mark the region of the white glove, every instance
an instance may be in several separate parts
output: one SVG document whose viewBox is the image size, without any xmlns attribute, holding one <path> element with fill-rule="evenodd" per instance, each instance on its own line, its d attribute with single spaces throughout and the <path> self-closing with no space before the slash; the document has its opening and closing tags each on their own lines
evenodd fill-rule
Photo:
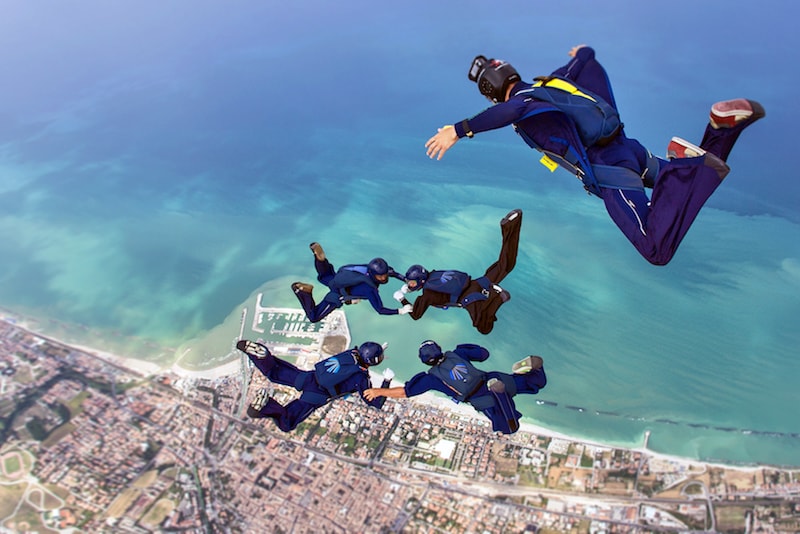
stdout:
<svg viewBox="0 0 800 534">
<path fill-rule="evenodd" d="M 402 302 L 409 290 L 407 284 L 404 284 L 400 289 L 394 292 L 393 297 L 393 298 L 399 302 Z"/>
<path fill-rule="evenodd" d="M 413 310 L 413 306 L 410 304 L 406 305 L 405 305 L 398 309 L 398 314 L 403 315 L 407 314 Z"/>
<path fill-rule="evenodd" d="M 383 370 L 382 376 L 385 380 L 390 381 L 394 378 L 395 374 L 394 371 L 389 368 L 387 368 Z"/>
</svg>

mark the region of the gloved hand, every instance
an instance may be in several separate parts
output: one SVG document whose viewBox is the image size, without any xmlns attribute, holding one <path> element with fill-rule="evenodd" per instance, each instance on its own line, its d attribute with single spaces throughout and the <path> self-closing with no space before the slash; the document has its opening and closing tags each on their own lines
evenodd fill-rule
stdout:
<svg viewBox="0 0 800 534">
<path fill-rule="evenodd" d="M 413 310 L 413 306 L 410 304 L 406 305 L 405 305 L 398 309 L 398 314 L 403 315 L 407 314 Z"/>
<path fill-rule="evenodd" d="M 398 301 L 402 301 L 403 298 L 405 298 L 405 294 L 403 291 L 399 290 L 398 290 L 393 293 L 393 298 Z"/>
<path fill-rule="evenodd" d="M 390 381 L 394 378 L 395 374 L 390 368 L 387 368 L 383 370 L 382 376 L 384 380 Z"/>
</svg>

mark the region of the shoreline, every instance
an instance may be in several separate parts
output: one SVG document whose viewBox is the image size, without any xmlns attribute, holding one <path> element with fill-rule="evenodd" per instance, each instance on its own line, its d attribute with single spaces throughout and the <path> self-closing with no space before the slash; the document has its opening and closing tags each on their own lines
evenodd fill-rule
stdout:
<svg viewBox="0 0 800 534">
<path fill-rule="evenodd" d="M 236 359 L 213 368 L 200 371 L 194 371 L 181 367 L 177 361 L 169 366 L 160 366 L 156 363 L 120 356 L 110 352 L 79 344 L 67 342 L 55 337 L 36 331 L 23 321 L 3 315 L 0 320 L 33 335 L 63 346 L 75 349 L 135 373 L 145 378 L 162 373 L 169 372 L 186 379 L 203 379 L 214 380 L 237 374 L 241 371 L 241 361 Z M 744 472 L 752 472 L 767 468 L 779 468 L 783 469 L 787 467 L 768 464 L 738 465 L 734 463 L 726 463 L 718 461 L 708 461 L 655 451 L 646 446 L 651 431 L 647 430 L 643 442 L 638 446 L 619 446 L 573 436 L 532 423 L 520 421 L 520 431 L 605 449 L 622 449 L 648 455 L 663 460 L 694 465 L 737 470 Z M 483 417 L 469 405 L 464 403 L 454 403 L 449 399 L 427 392 L 419 396 L 405 400 L 456 412 L 468 417 Z M 370 371 L 373 383 L 379 384 L 382 377 L 378 372 Z"/>
</svg>

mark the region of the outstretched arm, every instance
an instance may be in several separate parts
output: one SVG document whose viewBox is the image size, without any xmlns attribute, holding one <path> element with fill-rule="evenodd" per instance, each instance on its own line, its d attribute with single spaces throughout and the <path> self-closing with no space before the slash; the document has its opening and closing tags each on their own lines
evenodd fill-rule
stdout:
<svg viewBox="0 0 800 534">
<path fill-rule="evenodd" d="M 513 123 L 525 114 L 527 109 L 526 99 L 520 98 L 511 98 L 507 101 L 496 104 L 486 109 L 473 117 L 459 122 L 453 125 L 447 125 L 438 129 L 437 133 L 426 142 L 427 153 L 428 157 L 440 160 L 444 154 L 448 150 L 460 139 L 464 137 L 471 137 L 475 134 L 508 126 Z"/>
<path fill-rule="evenodd" d="M 383 302 L 377 289 L 375 289 L 369 293 L 368 300 L 374 309 L 381 315 L 395 315 L 401 313 L 398 309 L 394 309 L 384 306 Z M 407 310 L 405 313 L 409 312 Z"/>
<path fill-rule="evenodd" d="M 427 150 L 427 154 L 429 158 L 434 159 L 441 160 L 445 152 L 451 148 L 459 139 L 459 138 L 453 125 L 447 125 L 438 129 L 436 134 L 427 141 L 425 145 Z"/>
<path fill-rule="evenodd" d="M 454 352 L 469 360 L 482 362 L 489 358 L 490 354 L 488 350 L 481 346 L 475 344 L 466 344 L 458 344 Z"/>
<path fill-rule="evenodd" d="M 364 397 L 369 401 L 371 401 L 378 397 L 395 398 L 405 398 L 407 397 L 404 386 L 399 386 L 391 388 L 372 388 L 368 389 L 363 392 Z"/>
<path fill-rule="evenodd" d="M 567 53 L 572 59 L 564 66 L 553 72 L 554 75 L 560 76 L 571 80 L 583 87 L 598 94 L 616 109 L 616 104 L 610 82 L 604 68 L 595 58 L 595 50 L 589 46 L 582 44 L 574 47 Z"/>
<path fill-rule="evenodd" d="M 368 396 L 365 392 L 385 388 L 389 388 L 392 378 L 394 378 L 394 373 L 390 368 L 386 368 L 382 374 L 383 378 L 381 388 L 371 388 L 371 380 L 367 379 L 366 385 L 370 386 L 370 387 L 362 389 L 360 384 L 359 392 L 361 396 L 369 405 L 378 409 L 382 408 L 387 398 L 378 396 Z"/>
</svg>

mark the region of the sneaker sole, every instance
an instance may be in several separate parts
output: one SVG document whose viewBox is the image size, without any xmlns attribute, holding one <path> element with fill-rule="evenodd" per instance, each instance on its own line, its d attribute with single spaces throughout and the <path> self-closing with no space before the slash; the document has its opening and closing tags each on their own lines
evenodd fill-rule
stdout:
<svg viewBox="0 0 800 534">
<path fill-rule="evenodd" d="M 247 354 L 255 357 L 261 359 L 266 358 L 269 353 L 267 347 L 259 343 L 246 340 L 240 340 L 237 344 L 237 349 Z"/>
<path fill-rule="evenodd" d="M 533 371 L 537 370 L 543 367 L 543 361 L 541 357 L 535 356 L 530 356 L 519 362 L 515 363 L 512 367 L 512 374 L 526 374 Z"/>
<path fill-rule="evenodd" d="M 752 110 L 749 115 L 737 121 L 735 116 L 740 115 L 742 110 L 735 110 L 737 109 L 723 111 L 715 110 L 713 106 L 710 115 L 710 119 L 712 123 L 717 128 L 730 128 L 745 123 L 751 123 L 762 118 L 766 115 L 764 107 L 758 102 L 753 100 L 743 99 L 747 101 Z M 733 124 L 729 124 L 731 121 L 726 119 L 734 118 Z"/>
<path fill-rule="evenodd" d="M 522 210 L 518 209 L 514 209 L 516 210 L 513 210 L 505 216 L 502 220 L 500 224 L 502 226 L 513 220 L 517 219 L 517 218 L 522 216 Z"/>
<path fill-rule="evenodd" d="M 312 242 L 309 247 L 317 260 L 323 261 L 325 257 L 324 250 L 318 242 Z"/>
<path fill-rule="evenodd" d="M 707 153 L 705 150 L 679 137 L 673 137 L 670 142 L 667 149 L 667 159 L 676 159 L 698 157 L 702 156 Z M 683 149 L 683 156 L 678 156 L 678 152 L 669 149 L 673 144 L 677 145 Z"/>
<path fill-rule="evenodd" d="M 299 282 L 294 282 L 291 287 L 293 292 L 297 293 L 302 292 L 310 294 L 313 292 L 313 285 Z"/>
</svg>

